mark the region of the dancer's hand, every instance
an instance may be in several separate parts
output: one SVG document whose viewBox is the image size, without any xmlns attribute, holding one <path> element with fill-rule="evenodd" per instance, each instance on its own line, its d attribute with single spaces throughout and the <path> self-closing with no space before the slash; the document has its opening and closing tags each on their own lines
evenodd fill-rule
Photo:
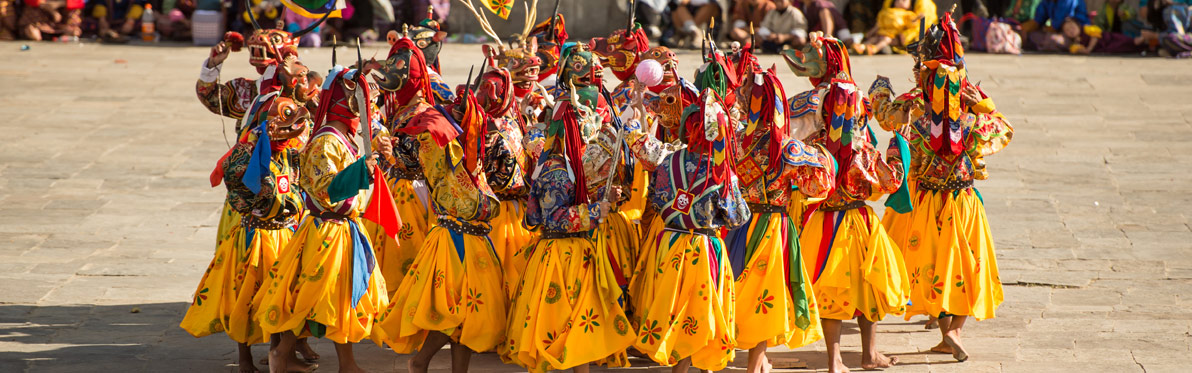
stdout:
<svg viewBox="0 0 1192 373">
<path fill-rule="evenodd" d="M 970 107 L 975 105 L 981 101 L 982 96 L 975 86 L 969 85 L 965 85 L 961 92 L 961 96 L 963 100 L 965 100 L 966 105 L 970 106 Z"/>
<path fill-rule="evenodd" d="M 601 219 L 602 219 L 607 215 L 609 208 L 610 204 L 607 202 L 602 202 L 604 201 L 597 203 L 597 217 Z"/>
<path fill-rule="evenodd" d="M 225 41 L 221 41 L 212 47 L 210 56 L 208 60 L 207 67 L 210 68 L 214 68 L 222 64 L 230 54 L 230 51 Z"/>
<path fill-rule="evenodd" d="M 367 165 L 369 170 L 377 166 L 378 153 L 372 153 L 366 161 L 366 165 Z"/>
</svg>

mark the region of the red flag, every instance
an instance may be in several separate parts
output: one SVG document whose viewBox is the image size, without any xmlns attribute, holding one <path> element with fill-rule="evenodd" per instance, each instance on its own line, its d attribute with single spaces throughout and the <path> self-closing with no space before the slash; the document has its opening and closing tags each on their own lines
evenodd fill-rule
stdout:
<svg viewBox="0 0 1192 373">
<path fill-rule="evenodd" d="M 365 212 L 362 217 L 374 222 L 385 229 L 386 235 L 396 240 L 396 236 L 402 227 L 402 223 L 397 213 L 395 201 L 393 199 L 385 178 L 379 167 L 374 167 L 373 176 L 374 185 L 373 192 Z"/>
</svg>

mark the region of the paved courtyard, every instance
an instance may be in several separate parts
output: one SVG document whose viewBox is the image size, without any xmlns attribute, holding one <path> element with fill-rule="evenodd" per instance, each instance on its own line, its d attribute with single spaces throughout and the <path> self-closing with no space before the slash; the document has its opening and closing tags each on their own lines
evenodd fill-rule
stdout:
<svg viewBox="0 0 1192 373">
<path fill-rule="evenodd" d="M 177 46 L 113 46 L 38 43 L 22 53 L 19 43 L 0 43 L 0 268 L 0 372 L 93 371 L 235 371 L 235 345 L 220 334 L 197 340 L 177 327 L 213 251 L 214 230 L 224 190 L 210 188 L 206 177 L 232 137 L 232 121 L 222 121 L 198 104 L 192 87 L 208 48 Z M 996 240 L 1006 298 L 995 319 L 969 324 L 964 339 L 974 358 L 963 364 L 925 351 L 938 341 L 938 332 L 924 330 L 922 319 L 887 318 L 880 328 L 880 349 L 904 361 L 889 372 L 959 371 L 966 372 L 1186 372 L 1192 364 L 1192 243 L 1188 212 L 1192 210 L 1192 70 L 1185 60 L 1051 56 L 968 55 L 970 76 L 989 92 L 1017 129 L 1013 142 L 1005 151 L 988 159 L 992 180 L 979 182 Z M 878 72 L 890 77 L 899 92 L 911 86 L 909 56 L 854 58 L 853 72 L 864 88 Z M 462 82 L 470 65 L 481 60 L 478 46 L 451 45 L 441 54 L 448 82 Z M 357 357 L 373 371 L 404 371 L 406 358 L 367 342 L 359 344 Z M 822 343 L 792 351 L 774 353 L 775 358 L 800 358 L 813 369 L 826 367 Z M 845 323 L 845 364 L 860 369 L 860 342 L 855 323 Z M 224 65 L 223 78 L 251 75 L 246 53 L 236 53 Z M 477 355 L 473 367 L 478 372 L 515 372 L 518 367 L 501 365 L 494 354 Z M 789 94 L 811 88 L 805 80 L 796 79 L 776 57 L 767 56 L 763 64 L 777 63 Z M 330 62 L 330 49 L 301 51 L 308 66 L 325 71 Z M 315 340 L 324 372 L 336 369 L 331 343 Z M 449 354 L 439 354 L 432 369 L 449 370 Z M 695 54 L 682 54 L 684 72 L 695 68 Z M 662 369 L 636 359 L 633 370 Z M 365 56 L 385 53 L 379 46 L 366 49 Z M 733 366 L 744 366 L 743 354 Z"/>
</svg>

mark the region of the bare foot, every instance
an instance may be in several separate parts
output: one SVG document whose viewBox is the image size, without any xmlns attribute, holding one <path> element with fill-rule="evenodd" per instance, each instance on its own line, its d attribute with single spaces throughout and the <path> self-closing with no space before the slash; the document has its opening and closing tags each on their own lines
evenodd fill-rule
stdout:
<svg viewBox="0 0 1192 373">
<path fill-rule="evenodd" d="M 413 373 L 427 373 L 428 366 L 424 364 L 417 364 L 416 359 L 412 358 L 408 362 L 408 372 Z"/>
<path fill-rule="evenodd" d="M 863 356 L 861 367 L 866 370 L 882 369 L 891 367 L 897 364 L 900 360 L 896 357 L 889 357 L 880 353 L 875 353 L 875 356 Z"/>
<path fill-rule="evenodd" d="M 313 371 L 318 368 L 318 363 L 310 363 L 303 359 L 297 357 L 297 355 L 291 354 L 286 364 L 286 372 L 293 373 L 304 373 Z"/>
<path fill-rule="evenodd" d="M 939 344 L 931 348 L 930 351 L 935 353 L 944 354 L 952 354 L 953 352 L 952 348 L 944 342 L 940 342 Z"/>
<path fill-rule="evenodd" d="M 849 373 L 850 371 L 841 361 L 833 366 L 829 367 L 828 372 L 831 373 Z"/>
<path fill-rule="evenodd" d="M 962 362 L 968 360 L 969 356 L 960 342 L 958 336 L 954 336 L 949 334 L 944 336 L 943 342 L 947 344 L 952 350 L 952 355 L 957 361 Z"/>
<path fill-rule="evenodd" d="M 934 318 L 932 318 L 925 324 L 924 329 L 932 330 L 933 329 L 938 329 L 939 327 L 938 320 Z"/>
<path fill-rule="evenodd" d="M 239 368 L 239 373 L 261 373 L 262 371 L 257 368 L 253 363 L 251 358 L 246 360 L 242 359 L 238 362 Z"/>
<path fill-rule="evenodd" d="M 316 361 L 320 359 L 320 355 L 314 351 L 312 347 L 308 344 L 306 338 L 300 338 L 295 345 L 296 351 L 301 354 L 304 359 L 310 362 Z"/>
</svg>

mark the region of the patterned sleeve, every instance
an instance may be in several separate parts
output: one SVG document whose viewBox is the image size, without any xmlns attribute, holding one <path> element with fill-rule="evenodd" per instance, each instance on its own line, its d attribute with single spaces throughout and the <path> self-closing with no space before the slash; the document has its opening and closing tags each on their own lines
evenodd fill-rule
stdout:
<svg viewBox="0 0 1192 373">
<path fill-rule="evenodd" d="M 299 184 L 308 195 L 321 206 L 332 210 L 342 202 L 332 203 L 328 190 L 332 181 L 339 172 L 353 161 L 344 146 L 335 135 L 318 135 L 307 145 L 302 158 Z"/>
<path fill-rule="evenodd" d="M 1013 136 L 1013 128 L 1009 121 L 997 110 L 991 98 L 986 96 L 979 103 L 971 108 L 974 114 L 973 118 L 971 142 L 969 146 L 970 153 L 982 156 L 994 154 L 1004 148 L 1011 140 Z"/>
<path fill-rule="evenodd" d="M 658 164 L 675 152 L 683 148 L 682 146 L 662 142 L 653 136 L 646 133 L 642 130 L 638 129 L 630 132 L 626 133 L 626 142 L 635 159 L 639 161 L 646 170 L 653 171 Z"/>
<path fill-rule="evenodd" d="M 873 117 L 885 131 L 898 131 L 910 123 L 905 115 L 908 110 L 912 110 L 912 103 L 920 97 L 918 88 L 905 94 L 895 97 L 888 79 L 882 78 L 875 81 L 869 90 L 869 100 Z M 917 118 L 916 112 L 912 111 L 910 118 Z"/>
<path fill-rule="evenodd" d="M 991 98 L 986 97 L 982 91 L 983 100 L 971 108 L 973 114 L 967 116 L 963 119 L 971 123 L 965 123 L 971 126 L 970 141 L 966 152 L 973 162 L 974 179 L 983 180 L 988 178 L 988 172 L 985 166 L 984 157 L 998 152 L 1008 145 L 1013 136 L 1013 128 L 1009 121 L 997 110 Z"/>
<path fill-rule="evenodd" d="M 244 78 L 238 78 L 230 80 L 221 84 L 218 80 L 219 68 L 210 69 L 206 67 L 206 60 L 204 62 L 200 76 L 196 83 L 196 92 L 201 104 L 214 114 L 222 114 L 227 117 L 239 120 L 246 112 L 257 95 L 257 88 L 254 81 Z"/>
<path fill-rule="evenodd" d="M 789 131 L 789 136 L 794 139 L 805 140 L 822 130 L 824 127 L 822 116 L 818 115 L 822 100 L 819 94 L 822 90 L 814 89 L 793 95 L 788 101 L 788 117 L 790 121 Z"/>
<path fill-rule="evenodd" d="M 863 147 L 856 151 L 852 164 L 847 173 L 845 187 L 851 189 L 849 194 L 862 194 L 862 188 L 865 184 L 870 186 L 872 195 L 889 194 L 898 190 L 902 183 L 903 167 L 891 164 L 878 150 L 868 143 L 864 143 Z"/>
<path fill-rule="evenodd" d="M 575 187 L 564 163 L 559 156 L 553 156 L 541 165 L 542 169 L 532 186 L 531 197 L 528 202 L 526 222 L 528 226 L 543 226 L 547 231 L 570 232 L 579 232 L 591 230 L 599 224 L 598 203 L 575 204 Z"/>
<path fill-rule="evenodd" d="M 787 140 L 783 146 L 781 155 L 784 165 L 781 177 L 786 178 L 809 198 L 821 198 L 826 197 L 835 183 L 835 177 L 836 171 L 834 162 L 827 151 L 821 147 L 814 147 L 797 140 Z"/>
</svg>

